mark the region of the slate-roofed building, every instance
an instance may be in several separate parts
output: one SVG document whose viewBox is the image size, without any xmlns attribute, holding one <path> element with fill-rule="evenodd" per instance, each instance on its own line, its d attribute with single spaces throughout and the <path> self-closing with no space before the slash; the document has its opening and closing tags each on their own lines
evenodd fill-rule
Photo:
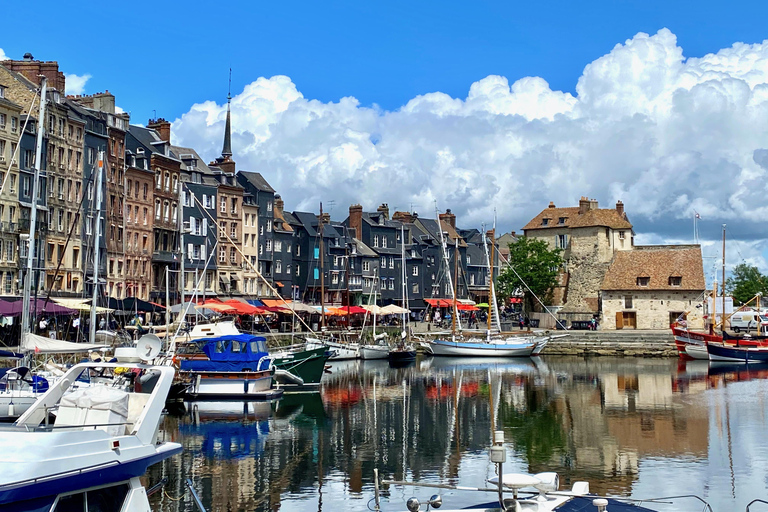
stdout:
<svg viewBox="0 0 768 512">
<path fill-rule="evenodd" d="M 522 228 L 526 237 L 545 241 L 552 248 L 561 248 L 565 265 L 560 277 L 560 287 L 554 291 L 554 306 L 561 306 L 560 315 L 563 319 L 586 320 L 599 311 L 599 289 L 609 265 L 617 252 L 632 250 L 634 234 L 621 200 L 614 208 L 600 209 L 597 200 L 581 197 L 578 207 L 557 207 L 552 203 Z"/>
<path fill-rule="evenodd" d="M 258 274 L 248 265 L 244 269 L 244 278 L 248 274 L 249 287 L 255 286 L 254 292 L 263 297 L 268 297 L 273 294 L 265 282 L 259 282 L 258 273 L 274 288 L 280 290 L 276 284 L 274 256 L 276 252 L 274 228 L 274 213 L 275 191 L 260 173 L 240 170 L 236 175 L 238 182 L 243 189 L 243 224 L 246 220 L 246 212 L 250 220 L 246 229 L 250 232 L 255 228 L 257 233 L 255 241 L 252 232 L 248 238 L 248 257 L 256 256 L 252 262 L 256 267 Z M 284 270 L 282 257 L 278 257 L 280 264 L 280 275 L 283 275 Z M 282 239 L 279 247 L 282 253 Z M 256 213 L 256 220 L 251 216 Z M 244 249 L 246 240 L 243 239 Z"/>
<path fill-rule="evenodd" d="M 182 252 L 185 276 L 182 282 L 186 300 L 191 300 L 197 290 L 197 300 L 218 295 L 217 270 L 218 260 L 216 256 L 217 240 L 216 222 L 218 218 L 217 203 L 217 192 L 218 180 L 212 171 L 193 148 L 171 146 L 171 151 L 181 162 L 181 202 L 183 226 L 183 241 Z"/>
<path fill-rule="evenodd" d="M 617 252 L 605 275 L 600 289 L 602 301 L 603 327 L 607 329 L 635 328 L 640 329 L 666 329 L 684 312 L 693 311 L 706 287 L 700 245 L 681 245 L 677 246 L 636 246 L 630 251 Z M 701 317 L 688 316 L 689 326 L 702 327 Z"/>
<path fill-rule="evenodd" d="M 425 262 L 425 271 L 428 275 L 425 284 L 424 298 L 445 299 L 450 299 L 454 296 L 449 285 L 454 284 L 457 300 L 468 300 L 468 292 L 466 282 L 459 279 L 457 284 L 455 279 L 457 272 L 457 253 L 458 255 L 458 275 L 466 274 L 466 264 L 467 244 L 456 230 L 456 218 L 450 209 L 439 215 L 440 223 L 436 220 L 419 217 L 415 220 L 415 224 L 424 234 L 423 240 L 428 242 L 429 246 L 422 252 Z M 441 230 L 446 246 L 444 252 L 441 243 Z M 446 256 L 448 261 L 447 266 L 445 262 Z"/>
<path fill-rule="evenodd" d="M 273 212 L 273 226 L 272 230 L 273 238 L 273 250 L 272 254 L 273 262 L 273 286 L 283 297 L 292 298 L 296 293 L 296 289 L 293 280 L 293 256 L 292 247 L 294 235 L 294 229 L 287 220 L 284 209 L 284 202 L 280 195 L 275 194 Z"/>
</svg>

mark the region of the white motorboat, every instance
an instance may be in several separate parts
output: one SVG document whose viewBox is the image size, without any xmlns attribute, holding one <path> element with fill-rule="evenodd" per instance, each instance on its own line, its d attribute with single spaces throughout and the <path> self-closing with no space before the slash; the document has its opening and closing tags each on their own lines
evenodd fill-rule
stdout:
<svg viewBox="0 0 768 512">
<path fill-rule="evenodd" d="M 138 478 L 144 474 L 149 466 L 180 452 L 183 448 L 177 443 L 159 441 L 158 427 L 175 372 L 172 367 L 151 365 L 136 362 L 137 357 L 115 363 L 82 363 L 71 368 L 58 383 L 52 386 L 13 424 L 0 427 L 0 508 L 11 503 L 14 510 L 51 510 L 66 505 L 67 510 L 84 509 L 84 503 L 110 503 L 110 509 L 128 511 L 150 510 L 147 500 Z M 73 383 L 90 379 L 100 383 L 71 391 Z M 159 347 L 148 351 L 155 357 Z"/>
</svg>

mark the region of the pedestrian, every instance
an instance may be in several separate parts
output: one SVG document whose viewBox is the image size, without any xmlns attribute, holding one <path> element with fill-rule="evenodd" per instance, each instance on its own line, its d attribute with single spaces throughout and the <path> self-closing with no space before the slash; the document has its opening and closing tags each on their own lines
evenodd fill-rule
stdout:
<svg viewBox="0 0 768 512">
<path fill-rule="evenodd" d="M 440 311 L 439 309 L 435 309 L 434 316 L 434 323 L 439 326 L 441 321 L 441 316 Z"/>
</svg>

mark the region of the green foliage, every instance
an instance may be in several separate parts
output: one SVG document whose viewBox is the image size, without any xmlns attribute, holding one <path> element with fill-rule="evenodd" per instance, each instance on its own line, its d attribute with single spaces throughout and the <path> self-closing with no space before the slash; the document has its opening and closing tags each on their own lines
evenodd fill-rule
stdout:
<svg viewBox="0 0 768 512">
<path fill-rule="evenodd" d="M 731 276 L 726 281 L 726 290 L 733 298 L 735 303 L 739 305 L 743 304 L 751 299 L 758 293 L 762 293 L 765 298 L 763 302 L 768 299 L 768 276 L 762 275 L 757 267 L 749 265 L 744 262 L 734 267 Z"/>
<path fill-rule="evenodd" d="M 532 292 L 536 294 L 546 305 L 550 305 L 552 300 L 552 293 L 558 282 L 558 274 L 563 262 L 561 255 L 561 249 L 550 249 L 547 243 L 541 240 L 520 237 L 516 243 L 509 244 L 510 251 L 509 262 L 517 273 L 517 275 L 508 266 L 503 269 L 497 280 L 497 297 L 504 300 L 511 296 L 517 289 L 523 290 L 525 306 L 527 311 L 532 311 L 536 302 Z M 526 288 L 520 278 L 530 287 Z"/>
</svg>

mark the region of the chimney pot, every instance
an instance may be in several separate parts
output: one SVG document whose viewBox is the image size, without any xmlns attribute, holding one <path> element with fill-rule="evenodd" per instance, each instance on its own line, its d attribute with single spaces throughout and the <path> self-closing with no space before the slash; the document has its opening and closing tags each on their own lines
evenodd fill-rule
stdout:
<svg viewBox="0 0 768 512">
<path fill-rule="evenodd" d="M 622 201 L 620 199 L 616 204 L 616 210 L 620 216 L 623 216 L 624 214 L 624 206 Z"/>
</svg>

